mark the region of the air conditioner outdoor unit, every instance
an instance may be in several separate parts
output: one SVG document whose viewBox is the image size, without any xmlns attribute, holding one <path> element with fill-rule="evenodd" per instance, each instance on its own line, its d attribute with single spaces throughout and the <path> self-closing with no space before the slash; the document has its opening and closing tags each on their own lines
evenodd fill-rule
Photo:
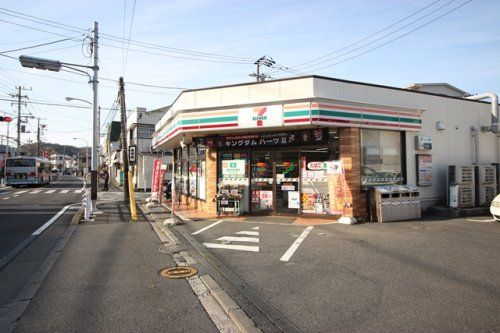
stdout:
<svg viewBox="0 0 500 333">
<path fill-rule="evenodd" d="M 475 206 L 475 195 L 474 186 L 472 185 L 459 185 L 458 188 L 458 208 L 470 208 Z"/>
<path fill-rule="evenodd" d="M 462 166 L 450 165 L 448 168 L 448 184 L 453 184 L 451 183 L 460 184 L 474 184 L 474 167 L 472 166 Z"/>
<path fill-rule="evenodd" d="M 484 185 L 480 187 L 479 188 L 476 195 L 476 201 L 477 206 L 490 206 L 497 193 L 496 189 L 496 185 L 493 185 L 487 186 Z"/>
<path fill-rule="evenodd" d="M 493 200 L 497 193 L 497 179 L 496 170 L 495 166 L 491 165 L 479 165 L 475 167 L 475 176 L 476 194 L 475 192 L 477 206 L 489 206 Z"/>
</svg>

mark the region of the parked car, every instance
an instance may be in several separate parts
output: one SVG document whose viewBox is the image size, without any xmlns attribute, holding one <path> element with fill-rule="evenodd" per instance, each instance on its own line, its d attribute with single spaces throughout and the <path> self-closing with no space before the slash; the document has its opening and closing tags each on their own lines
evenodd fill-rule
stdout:
<svg viewBox="0 0 500 333">
<path fill-rule="evenodd" d="M 496 196 L 492 202 L 490 207 L 490 211 L 496 221 L 500 222 L 500 194 Z"/>
</svg>

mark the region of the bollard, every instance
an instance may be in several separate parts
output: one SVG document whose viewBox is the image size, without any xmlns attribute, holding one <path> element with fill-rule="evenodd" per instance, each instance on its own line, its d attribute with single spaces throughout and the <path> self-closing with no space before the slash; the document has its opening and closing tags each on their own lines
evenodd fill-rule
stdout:
<svg viewBox="0 0 500 333">
<path fill-rule="evenodd" d="M 82 195 L 82 205 L 84 209 L 84 221 L 89 221 L 91 212 L 91 202 L 88 197 L 88 191 L 84 191 L 84 192 Z"/>
</svg>

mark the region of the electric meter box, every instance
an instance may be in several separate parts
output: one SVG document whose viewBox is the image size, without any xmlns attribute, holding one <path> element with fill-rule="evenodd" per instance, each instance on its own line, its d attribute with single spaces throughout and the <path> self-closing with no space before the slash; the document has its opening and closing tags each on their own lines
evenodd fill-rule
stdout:
<svg viewBox="0 0 500 333">
<path fill-rule="evenodd" d="M 432 140 L 430 136 L 420 135 L 419 135 L 415 137 L 415 149 L 418 150 L 431 150 L 432 148 Z"/>
</svg>

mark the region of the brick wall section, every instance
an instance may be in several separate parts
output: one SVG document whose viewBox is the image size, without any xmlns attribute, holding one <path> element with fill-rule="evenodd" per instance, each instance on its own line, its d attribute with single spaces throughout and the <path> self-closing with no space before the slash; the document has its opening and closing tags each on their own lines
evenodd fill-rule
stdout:
<svg viewBox="0 0 500 333">
<path fill-rule="evenodd" d="M 366 214 L 366 203 L 365 194 L 361 192 L 361 182 L 360 167 L 361 159 L 360 136 L 360 128 L 340 128 L 339 132 L 340 148 L 340 158 L 344 163 L 346 183 L 346 204 L 349 206 L 344 208 L 344 215 L 349 216 L 360 216 L 364 217 Z"/>
<path fill-rule="evenodd" d="M 182 195 L 182 203 L 190 208 L 196 209 L 196 210 L 210 214 L 216 214 L 216 205 L 215 196 L 217 192 L 217 152 L 215 148 L 207 148 L 206 153 L 205 176 L 206 174 L 206 200 L 201 200 L 184 195 Z"/>
</svg>

